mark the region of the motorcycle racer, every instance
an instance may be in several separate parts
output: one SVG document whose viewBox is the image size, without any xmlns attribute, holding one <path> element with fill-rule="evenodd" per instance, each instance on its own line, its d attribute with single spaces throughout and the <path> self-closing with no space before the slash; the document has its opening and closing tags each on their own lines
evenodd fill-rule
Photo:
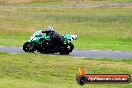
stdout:
<svg viewBox="0 0 132 88">
<path fill-rule="evenodd" d="M 34 51 L 47 54 L 51 54 L 52 52 L 52 54 L 57 53 L 64 54 L 62 55 L 66 54 L 66 55 L 73 51 L 74 47 L 73 43 L 72 42 L 72 41 L 77 39 L 77 35 L 72 35 L 66 34 L 61 36 L 60 34 L 54 31 L 52 27 L 48 26 L 50 27 L 47 27 L 44 31 L 40 30 L 39 31 L 35 31 L 30 38 L 30 39 L 27 40 L 23 45 L 23 50 L 26 52 L 36 52 Z"/>
<path fill-rule="evenodd" d="M 50 49 L 54 52 L 57 51 L 61 48 L 58 48 L 63 44 L 62 37 L 58 32 L 54 31 L 54 29 L 50 26 L 49 26 L 45 29 L 47 30 L 42 31 L 42 33 L 46 33 L 46 35 L 51 37 L 51 39 L 50 43 L 51 47 L 55 47 L 52 49 Z"/>
</svg>

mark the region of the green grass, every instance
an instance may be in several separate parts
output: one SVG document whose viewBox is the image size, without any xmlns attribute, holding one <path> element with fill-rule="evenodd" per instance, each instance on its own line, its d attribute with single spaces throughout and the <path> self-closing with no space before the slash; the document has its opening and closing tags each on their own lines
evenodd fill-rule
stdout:
<svg viewBox="0 0 132 88">
<path fill-rule="evenodd" d="M 35 6 L 44 6 L 55 5 L 59 6 L 68 5 L 75 5 L 88 4 L 103 4 L 116 3 L 132 3 L 132 0 L 72 0 L 74 1 L 69 0 L 65 1 L 67 0 L 63 1 L 65 0 L 59 0 L 61 1 L 56 1 L 42 2 L 36 2 L 22 3 L 17 4 L 20 5 L 25 5 L 30 6 L 28 5 Z"/>
<path fill-rule="evenodd" d="M 26 5 L 39 6 L 54 5 L 71 5 L 86 4 L 99 4 L 114 3 L 131 3 L 132 1 L 132 0 L 1 0 L 0 3 L 2 5 Z"/>
<path fill-rule="evenodd" d="M 72 57 L 66 56 L 57 56 L 37 54 L 16 54 L 0 53 L 0 87 L 3 88 L 45 88 L 43 87 L 50 88 L 67 88 L 73 86 L 71 87 L 77 88 L 81 88 L 82 86 L 80 86 L 76 83 L 75 78 L 77 72 L 79 67 L 82 66 L 86 68 L 87 73 L 100 74 L 110 73 L 121 74 L 121 73 L 128 74 L 132 75 L 132 60 L 120 60 L 100 59 L 89 59 L 91 58 L 83 59 L 77 59 Z M 132 85 L 132 84 L 89 84 L 82 87 L 87 88 L 122 88 L 130 88 Z M 75 62 L 73 63 L 70 62 Z"/>
<path fill-rule="evenodd" d="M 78 34 L 78 39 L 74 42 L 76 50 L 77 49 L 92 49 L 113 50 L 132 50 L 132 9 L 128 7 L 116 7 L 114 8 L 104 8 L 84 9 L 46 9 L 40 8 L 36 9 L 30 8 L 21 9 L 19 8 L 13 8 L 9 9 L 9 8 L 0 9 L 0 45 L 5 46 L 18 46 L 22 47 L 23 43 L 29 39 L 29 38 L 35 30 L 41 30 L 45 28 L 49 25 L 53 26 L 55 30 L 62 34 Z"/>
</svg>

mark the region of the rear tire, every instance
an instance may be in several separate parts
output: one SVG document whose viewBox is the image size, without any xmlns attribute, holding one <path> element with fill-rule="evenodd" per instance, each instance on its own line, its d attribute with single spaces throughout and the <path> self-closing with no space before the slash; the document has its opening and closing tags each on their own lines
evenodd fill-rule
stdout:
<svg viewBox="0 0 132 88">
<path fill-rule="evenodd" d="M 34 52 L 35 51 L 33 45 L 31 43 L 27 42 L 25 44 L 24 42 L 23 49 L 25 52 Z"/>
<path fill-rule="evenodd" d="M 68 44 L 65 48 L 65 46 L 60 48 L 62 49 L 59 51 L 60 54 L 67 55 L 71 52 L 72 52 L 73 48 L 74 50 L 74 46 L 71 42 L 69 43 Z"/>
</svg>

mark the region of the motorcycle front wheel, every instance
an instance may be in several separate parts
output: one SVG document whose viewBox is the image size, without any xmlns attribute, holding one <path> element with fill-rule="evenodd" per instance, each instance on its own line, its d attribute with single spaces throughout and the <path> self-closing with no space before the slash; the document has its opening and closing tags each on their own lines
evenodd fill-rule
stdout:
<svg viewBox="0 0 132 88">
<path fill-rule="evenodd" d="M 25 52 L 34 52 L 35 51 L 33 45 L 31 43 L 27 42 L 25 44 L 24 42 L 23 49 Z"/>
</svg>

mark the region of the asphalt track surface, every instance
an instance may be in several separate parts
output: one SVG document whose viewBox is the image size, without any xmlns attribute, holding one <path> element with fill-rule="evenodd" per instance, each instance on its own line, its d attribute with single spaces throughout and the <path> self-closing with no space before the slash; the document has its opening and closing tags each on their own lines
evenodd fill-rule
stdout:
<svg viewBox="0 0 132 88">
<path fill-rule="evenodd" d="M 132 52 L 124 51 L 108 51 L 104 50 L 106 51 L 102 50 L 73 50 L 73 52 L 72 52 L 67 56 L 72 56 L 76 58 L 106 58 L 121 59 L 132 59 Z M 9 53 L 16 54 L 27 53 L 23 51 L 22 47 L 14 47 L 0 46 L 0 52 L 8 52 Z M 54 54 L 57 55 L 61 55 L 59 54 Z"/>
</svg>

